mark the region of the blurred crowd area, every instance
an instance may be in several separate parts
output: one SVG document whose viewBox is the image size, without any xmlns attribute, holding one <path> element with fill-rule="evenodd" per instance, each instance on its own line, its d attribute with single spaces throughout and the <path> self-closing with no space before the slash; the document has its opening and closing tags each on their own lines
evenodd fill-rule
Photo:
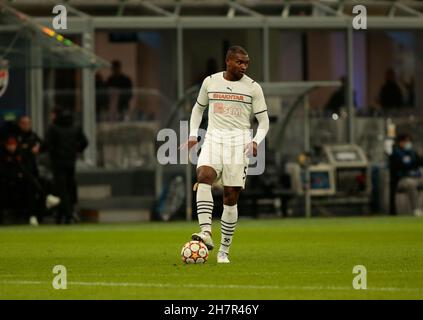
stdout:
<svg viewBox="0 0 423 320">
<path fill-rule="evenodd" d="M 154 144 L 150 139 L 162 128 L 169 126 L 171 117 L 177 113 L 176 119 L 187 120 L 198 88 L 207 75 L 224 70 L 224 52 L 229 45 L 235 41 L 248 49 L 252 60 L 247 74 L 259 82 L 264 83 L 263 58 L 260 30 L 251 29 L 241 30 L 230 29 L 217 33 L 212 30 L 184 30 L 184 49 L 183 78 L 178 75 L 175 47 L 175 32 L 171 30 L 151 31 L 140 30 L 116 31 L 99 31 L 95 33 L 96 53 L 110 62 L 111 68 L 97 70 L 95 74 L 95 101 L 97 166 L 107 168 L 149 167 L 154 165 Z M 353 91 L 354 114 L 357 118 L 381 120 L 391 118 L 401 126 L 409 124 L 410 129 L 418 128 L 423 102 L 421 87 L 423 82 L 421 70 L 423 63 L 421 54 L 423 45 L 420 31 L 370 31 L 353 33 Z M 309 97 L 312 118 L 328 124 L 320 127 L 324 132 L 313 132 L 313 136 L 325 135 L 325 141 L 334 143 L 339 141 L 340 131 L 326 129 L 334 127 L 333 120 L 348 119 L 348 110 L 345 95 L 347 76 L 346 34 L 339 31 L 287 31 L 270 29 L 269 34 L 270 41 L 268 82 L 341 81 L 341 87 L 325 87 L 314 90 Z M 55 106 L 62 105 L 73 109 L 78 119 L 83 123 L 82 90 L 82 71 L 77 69 L 48 69 L 43 71 L 45 87 L 44 96 L 45 124 L 49 113 Z M 292 97 L 281 96 L 266 96 L 271 117 L 280 117 L 287 110 Z M 182 106 L 177 104 L 191 88 L 195 88 Z M 77 36 L 69 36 L 76 44 L 82 40 Z M 183 84 L 182 94 L 177 84 L 182 78 Z M 366 135 L 372 140 L 371 133 L 361 132 L 362 137 Z M 371 145 L 366 151 L 373 154 L 374 150 Z M 171 128 L 177 130 L 178 124 L 173 122 Z M 358 124 L 354 131 L 362 131 Z M 291 138 L 301 140 L 301 135 Z M 376 130 L 369 124 L 372 133 Z M 125 51 L 125 58 L 120 57 Z"/>
<path fill-rule="evenodd" d="M 51 120 L 45 136 L 41 137 L 33 131 L 31 118 L 25 114 L 15 119 L 9 119 L 0 126 L 0 223 L 23 222 L 36 226 L 47 217 L 59 224 L 70 224 L 76 222 L 78 218 L 75 211 L 75 207 L 77 203 L 76 162 L 78 158 L 88 145 L 88 140 L 80 127 L 75 125 L 72 111 L 64 109 L 55 109 L 51 116 Z"/>
<path fill-rule="evenodd" d="M 51 114 L 57 109 L 66 109 L 73 117 L 75 126 L 84 128 L 90 143 L 85 153 L 78 152 L 76 163 L 93 172 L 153 172 L 155 177 L 154 190 L 156 197 L 171 175 L 185 175 L 185 166 L 159 168 L 156 155 L 158 145 L 157 134 L 163 128 L 173 129 L 180 140 L 180 121 L 187 121 L 203 79 L 209 75 L 225 69 L 225 52 L 233 44 L 241 45 L 249 51 L 250 63 L 247 74 L 264 86 L 274 83 L 338 82 L 338 85 L 315 88 L 307 97 L 309 118 L 301 107 L 296 109 L 287 126 L 283 138 L 277 132 L 299 95 L 293 92 L 265 94 L 271 123 L 266 143 L 269 156 L 265 156 L 268 170 L 274 162 L 278 167 L 275 172 L 283 170 L 282 163 L 296 160 L 305 149 L 304 128 L 309 123 L 311 150 L 317 150 L 324 145 L 348 143 L 352 140 L 363 149 L 370 164 L 388 169 L 389 161 L 386 146 L 387 139 L 396 139 L 397 133 L 412 133 L 413 147 L 417 153 L 423 154 L 422 130 L 423 112 L 423 35 L 419 28 L 375 28 L 363 31 L 354 31 L 350 40 L 345 29 L 320 28 L 310 29 L 265 26 L 242 28 L 218 26 L 173 28 L 136 27 L 128 16 L 132 11 L 127 9 L 124 16 L 116 16 L 115 5 L 105 10 L 92 5 L 93 20 L 107 11 L 113 21 L 125 22 L 128 27 L 96 27 L 88 32 L 81 27 L 78 31 L 66 33 L 66 37 L 76 45 L 93 48 L 93 53 L 110 63 L 110 67 L 93 70 L 76 66 L 32 66 L 7 69 L 0 60 L 0 121 L 3 128 L 27 114 L 34 118 L 34 132 L 44 141 L 52 123 Z M 41 141 L 37 164 L 50 174 L 50 187 L 55 184 L 47 150 Z M 4 19 L 5 37 L 0 37 L 0 47 L 9 47 L 12 36 Z M 128 184 L 126 180 L 109 192 L 113 195 Z M 35 6 L 27 13 L 42 16 L 45 9 L 37 11 Z M 395 124 L 396 134 L 389 134 L 388 124 Z M 134 187 L 123 196 L 139 195 Z M 351 85 L 353 92 L 351 100 L 346 91 Z M 292 10 L 293 15 L 304 15 L 301 10 Z M 45 182 L 45 194 L 49 194 L 49 181 Z M 218 14 L 228 19 L 226 6 L 223 13 Z M 4 148 L 10 137 L 6 135 L 3 140 Z M 140 19 L 152 15 L 143 11 Z M 90 184 L 96 185 L 100 179 L 94 178 Z M 420 15 L 413 13 L 409 15 L 417 19 Z M 195 18 L 195 10 L 187 15 Z M 377 16 L 388 18 L 386 12 Z M 207 113 L 202 126 L 207 125 Z"/>
<path fill-rule="evenodd" d="M 349 40 L 345 27 L 327 28 L 327 21 L 353 17 L 351 1 L 308 1 L 304 2 L 252 1 L 152 1 L 150 5 L 125 1 L 97 1 L 89 5 L 83 1 L 73 0 L 69 3 L 69 29 L 64 36 L 74 44 L 91 49 L 95 55 L 110 63 L 110 67 L 95 70 L 88 77 L 85 69 L 64 61 L 62 66 L 50 67 L 47 56 L 37 78 L 42 83 L 34 84 L 33 69 L 38 65 L 10 69 L 7 88 L 0 98 L 0 120 L 11 114 L 17 116 L 42 108 L 44 119 L 37 118 L 34 124 L 37 132 L 42 135 L 48 126 L 50 112 L 58 106 L 73 110 L 77 120 L 87 128 L 93 121 L 86 116 L 93 113 L 97 125 L 89 135 L 95 143 L 97 157 L 91 150 L 88 157 L 93 167 L 122 168 L 153 165 L 154 157 L 145 155 L 137 147 L 139 140 L 146 141 L 146 150 L 153 150 L 147 139 L 162 128 L 167 127 L 180 101 L 192 87 L 199 87 L 206 76 L 224 69 L 226 50 L 235 43 L 247 49 L 251 60 L 247 74 L 260 83 L 323 81 L 339 81 L 344 85 L 339 88 L 324 87 L 311 92 L 309 99 L 312 117 L 338 120 L 349 116 L 344 86 L 352 78 L 354 117 L 408 119 L 412 122 L 420 117 L 423 103 L 423 90 L 417 90 L 423 86 L 423 38 L 421 29 L 415 23 L 421 16 L 421 6 L 412 2 L 403 5 L 398 1 L 364 1 L 362 5 L 367 5 L 369 19 L 393 20 L 392 28 L 374 27 L 364 30 L 354 30 Z M 51 0 L 31 6 L 27 0 L 12 1 L 10 6 L 30 16 L 35 24 L 51 15 Z M 4 27 L 0 43 L 5 48 L 13 47 L 14 34 L 8 30 L 12 23 L 19 25 L 19 21 L 5 15 L 0 25 Z M 172 23 L 165 27 L 171 13 L 188 21 L 205 17 L 207 25 L 182 26 L 181 31 Z M 284 113 L 288 106 L 286 97 L 282 96 L 267 100 L 275 117 Z M 258 14 L 265 18 L 262 25 L 255 24 L 248 28 L 232 26 L 233 21 L 241 23 L 244 17 L 253 18 Z M 298 25 L 268 24 L 277 17 L 282 21 L 297 23 L 303 24 L 314 23 L 316 28 L 302 28 Z M 75 16 L 93 20 L 93 29 L 85 29 L 83 23 L 76 25 L 73 20 Z M 179 110 L 176 119 L 187 120 L 192 103 L 188 103 Z M 32 43 L 15 47 L 20 56 L 24 50 L 32 53 Z M 141 22 L 152 17 L 157 18 L 155 26 L 145 28 Z M 116 144 L 116 135 L 121 135 L 126 147 L 120 149 Z M 99 26 L 102 17 L 110 18 L 110 25 Z M 219 19 L 226 19 L 230 27 L 219 26 Z M 141 24 L 137 26 L 133 17 L 139 17 Z M 36 96 L 36 91 L 42 91 L 42 98 Z M 7 59 L 25 61 L 17 59 L 15 54 Z M 331 132 L 335 140 L 339 132 Z M 410 28 L 402 27 L 409 20 Z M 144 158 L 138 162 L 134 157 Z"/>
</svg>

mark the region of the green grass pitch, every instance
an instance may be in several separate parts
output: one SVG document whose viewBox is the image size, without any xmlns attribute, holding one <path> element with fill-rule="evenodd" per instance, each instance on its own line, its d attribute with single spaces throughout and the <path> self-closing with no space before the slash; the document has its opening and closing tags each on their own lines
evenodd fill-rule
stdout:
<svg viewBox="0 0 423 320">
<path fill-rule="evenodd" d="M 218 299 L 266 299 L 270 300 L 293 299 L 423 299 L 423 219 L 411 217 L 358 217 L 354 218 L 330 218 L 257 220 L 241 219 L 238 224 L 231 250 L 231 265 L 217 265 L 216 260 L 217 249 L 213 250 L 205 265 L 184 265 L 180 258 L 181 247 L 197 229 L 197 222 L 150 223 L 109 225 L 42 226 L 37 228 L 26 226 L 4 226 L 0 228 L 0 299 L 195 299 L 199 300 Z M 52 271 L 55 265 L 65 265 L 67 272 L 67 290 L 55 290 L 51 284 L 55 275 Z M 352 285 L 355 275 L 352 268 L 356 265 L 364 265 L 367 270 L 367 290 L 355 290 Z M 216 218 L 214 229 L 214 240 L 217 245 L 220 241 L 220 228 Z"/>
</svg>

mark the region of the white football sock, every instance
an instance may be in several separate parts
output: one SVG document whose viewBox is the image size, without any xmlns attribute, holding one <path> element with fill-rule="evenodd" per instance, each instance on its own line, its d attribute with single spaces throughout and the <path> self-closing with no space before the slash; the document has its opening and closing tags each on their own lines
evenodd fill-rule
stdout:
<svg viewBox="0 0 423 320">
<path fill-rule="evenodd" d="M 221 243 L 219 251 L 226 252 L 224 253 L 229 253 L 229 249 L 231 244 L 238 218 L 238 214 L 237 205 L 231 206 L 224 205 L 224 209 L 222 214 L 221 223 Z"/>
<path fill-rule="evenodd" d="M 212 220 L 213 204 L 214 206 L 213 199 L 211 189 L 211 185 L 206 184 L 202 183 L 199 183 L 198 186 L 196 198 L 197 206 L 197 212 L 199 224 L 202 231 L 207 231 L 211 233 Z"/>
</svg>

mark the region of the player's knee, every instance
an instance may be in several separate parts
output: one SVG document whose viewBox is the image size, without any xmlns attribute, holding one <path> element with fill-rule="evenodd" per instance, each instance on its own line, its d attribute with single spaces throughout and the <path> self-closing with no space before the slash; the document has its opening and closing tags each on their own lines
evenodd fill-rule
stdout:
<svg viewBox="0 0 423 320">
<path fill-rule="evenodd" d="M 215 172 L 212 168 L 202 167 L 201 168 L 197 170 L 197 182 L 199 183 L 203 183 L 212 185 L 216 177 L 216 173 Z"/>
<path fill-rule="evenodd" d="M 224 204 L 229 206 L 233 206 L 237 204 L 238 197 L 234 196 L 236 195 L 231 195 L 229 196 L 224 198 Z"/>
<path fill-rule="evenodd" d="M 197 181 L 198 183 L 202 183 L 212 185 L 213 181 L 213 177 L 209 174 L 205 173 L 201 173 L 197 175 Z"/>
<path fill-rule="evenodd" d="M 238 199 L 239 195 L 239 191 L 235 189 L 231 188 L 225 188 L 224 191 L 224 204 L 227 205 L 232 206 L 237 204 Z"/>
</svg>

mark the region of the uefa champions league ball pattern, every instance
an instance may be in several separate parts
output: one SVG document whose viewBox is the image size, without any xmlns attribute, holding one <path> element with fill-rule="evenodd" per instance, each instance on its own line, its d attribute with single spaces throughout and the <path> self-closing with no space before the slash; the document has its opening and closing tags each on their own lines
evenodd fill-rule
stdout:
<svg viewBox="0 0 423 320">
<path fill-rule="evenodd" d="M 197 241 L 188 241 L 183 247 L 181 251 L 181 255 L 182 259 L 183 262 L 189 264 L 202 264 L 206 262 L 208 258 L 209 253 L 207 248 L 205 244 L 203 242 Z"/>
</svg>

